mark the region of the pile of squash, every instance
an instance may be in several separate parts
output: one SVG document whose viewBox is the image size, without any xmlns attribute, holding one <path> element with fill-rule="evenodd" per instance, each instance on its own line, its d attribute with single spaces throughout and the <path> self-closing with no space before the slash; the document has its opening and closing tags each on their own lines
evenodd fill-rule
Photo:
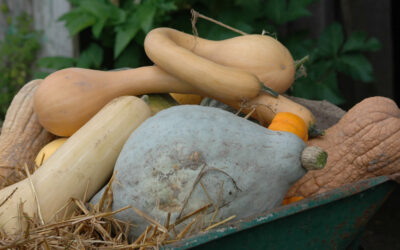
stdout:
<svg viewBox="0 0 400 250">
<path fill-rule="evenodd" d="M 306 166 L 309 171 L 287 170 L 274 185 L 284 187 L 276 200 L 281 203 L 285 194 L 287 199 L 298 200 L 298 197 L 306 197 L 353 182 L 378 175 L 394 175 L 400 171 L 400 155 L 397 150 L 400 146 L 400 110 L 392 100 L 382 97 L 371 97 L 358 104 L 343 116 L 339 122 L 325 131 L 325 135 L 309 139 L 309 132 L 315 128 L 315 117 L 306 107 L 283 95 L 292 85 L 295 75 L 295 63 L 289 51 L 276 39 L 263 35 L 245 35 L 221 41 L 210 41 L 168 28 L 157 28 L 147 34 L 144 45 L 146 54 L 156 65 L 119 71 L 101 71 L 78 68 L 69 68 L 57 71 L 42 80 L 35 80 L 25 85 L 15 97 L 8 111 L 0 136 L 0 174 L 4 177 L 1 181 L 4 188 L 0 190 L 0 227 L 8 233 L 15 233 L 21 229 L 16 210 L 22 200 L 27 215 L 33 216 L 39 207 L 42 222 L 49 221 L 72 196 L 88 202 L 106 183 L 126 142 L 138 131 L 144 130 L 143 125 L 153 121 L 172 106 L 198 105 L 204 97 L 211 98 L 232 107 L 258 122 L 264 130 L 280 139 L 279 143 L 265 142 L 265 146 L 295 154 L 297 167 Z M 11 185 L 7 182 L 15 173 L 16 168 L 28 168 L 34 172 L 31 177 Z M 300 163 L 301 152 L 307 145 L 319 150 L 310 152 L 313 156 Z M 159 93 L 170 94 L 177 103 L 170 100 L 160 106 L 160 101 L 152 98 Z M 200 124 L 189 110 L 186 117 L 197 121 L 196 126 Z M 299 148 L 297 153 L 290 152 L 292 144 Z M 329 156 L 325 168 L 321 169 L 325 164 L 326 152 Z M 249 133 L 246 128 L 242 127 L 243 135 Z M 236 143 L 225 146 L 234 148 Z M 173 129 L 179 131 L 179 127 L 167 127 Z"/>
</svg>

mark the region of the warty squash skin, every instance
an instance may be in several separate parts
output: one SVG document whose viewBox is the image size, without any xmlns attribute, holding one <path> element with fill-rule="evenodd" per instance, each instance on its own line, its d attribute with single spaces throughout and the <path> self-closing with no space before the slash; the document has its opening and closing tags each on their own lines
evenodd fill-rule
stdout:
<svg viewBox="0 0 400 250">
<path fill-rule="evenodd" d="M 34 93 L 42 81 L 38 79 L 29 82 L 24 85 L 14 97 L 7 111 L 4 122 L 2 126 L 0 138 L 0 174 L 2 177 L 0 180 L 1 186 L 11 184 L 10 181 L 15 181 L 16 177 L 12 179 L 10 175 L 15 175 L 15 169 L 17 168 L 21 170 L 24 169 L 24 165 L 26 164 L 32 172 L 35 165 L 34 161 L 37 154 L 43 146 L 56 137 L 44 129 L 39 122 L 37 116 L 33 111 L 33 100 Z"/>
<path fill-rule="evenodd" d="M 33 173 L 31 177 L 0 190 L 0 201 L 4 202 L 0 208 L 0 228 L 9 234 L 17 233 L 24 225 L 19 222 L 19 204 L 23 202 L 24 211 L 29 217 L 39 213 L 37 208 L 40 207 L 40 213 L 45 223 L 58 213 L 63 217 L 65 206 L 71 197 L 86 201 L 102 187 L 111 175 L 117 158 L 125 142 L 132 131 L 151 115 L 150 109 L 146 103 L 139 98 L 131 96 L 124 96 L 115 99 L 110 102 L 102 109 L 87 123 L 66 141 L 38 170 Z M 31 184 L 33 185 L 36 195 L 35 197 Z M 36 205 L 36 197 L 40 203 Z"/>
<path fill-rule="evenodd" d="M 385 97 L 371 97 L 365 99 L 350 109 L 341 119 L 338 123 L 327 129 L 324 136 L 315 138 L 309 140 L 308 145 L 316 145 L 325 149 L 329 155 L 327 163 L 325 168 L 319 171 L 310 171 L 292 186 L 287 195 L 287 198 L 298 196 L 308 197 L 312 195 L 324 192 L 338 187 L 365 179 L 383 175 L 393 176 L 400 173 L 400 110 L 394 101 Z"/>
</svg>

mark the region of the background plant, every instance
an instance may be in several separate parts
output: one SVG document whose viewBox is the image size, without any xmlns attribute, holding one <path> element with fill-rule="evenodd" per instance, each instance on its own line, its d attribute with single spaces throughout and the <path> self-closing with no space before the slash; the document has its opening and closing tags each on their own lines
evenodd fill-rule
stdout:
<svg viewBox="0 0 400 250">
<path fill-rule="evenodd" d="M 5 114 L 12 99 L 18 91 L 28 80 L 32 78 L 32 67 L 37 53 L 40 48 L 40 33 L 34 30 L 31 24 L 33 19 L 24 13 L 14 18 L 12 18 L 7 6 L 4 3 L 1 7 L 2 14 L 6 17 L 8 28 L 4 36 L 4 40 L 0 41 L 0 113 L 0 123 L 4 118 Z"/>
<path fill-rule="evenodd" d="M 39 66 L 46 68 L 57 69 L 73 66 L 98 69 L 110 69 L 126 67 L 136 67 L 151 64 L 144 53 L 143 42 L 146 33 L 154 27 L 166 26 L 192 33 L 190 9 L 194 9 L 208 16 L 248 33 L 264 33 L 274 36 L 289 48 L 295 59 L 299 59 L 309 55 L 309 59 L 304 65 L 306 69 L 305 74 L 300 74 L 289 92 L 293 95 L 313 99 L 325 99 L 339 105 L 345 102 L 339 90 L 337 79 L 339 74 L 345 74 L 358 81 L 369 82 L 373 80 L 372 67 L 363 53 L 380 49 L 380 43 L 374 38 L 368 38 L 364 32 L 353 32 L 349 37 L 345 37 L 342 27 L 339 23 L 333 23 L 324 30 L 318 39 L 311 39 L 307 31 L 302 31 L 287 33 L 284 28 L 289 24 L 303 17 L 311 15 L 307 7 L 316 0 L 254 0 L 216 1 L 194 0 L 189 1 L 173 0 L 146 0 L 142 1 L 122 0 L 118 1 L 100 0 L 69 0 L 73 6 L 72 10 L 61 17 L 59 21 L 64 21 L 67 28 L 72 36 L 80 34 L 82 52 L 78 58 L 53 57 L 49 58 L 44 58 L 39 61 Z M 232 31 L 209 22 L 200 20 L 195 24 L 200 36 L 209 39 L 224 39 L 239 35 Z"/>
</svg>

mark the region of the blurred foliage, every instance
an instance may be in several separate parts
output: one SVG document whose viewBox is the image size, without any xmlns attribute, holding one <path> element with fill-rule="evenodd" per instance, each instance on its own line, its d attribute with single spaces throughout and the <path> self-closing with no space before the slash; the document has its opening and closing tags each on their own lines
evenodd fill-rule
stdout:
<svg viewBox="0 0 400 250">
<path fill-rule="evenodd" d="M 369 51 L 374 51 L 380 48 L 380 43 L 374 38 L 367 38 L 367 34 L 360 32 L 354 33 L 346 38 L 339 23 L 334 23 L 327 27 L 318 39 L 311 39 L 306 30 L 285 35 L 285 25 L 304 17 L 310 16 L 311 12 L 307 9 L 315 0 L 239 0 L 229 1 L 225 0 L 217 1 L 195 0 L 184 1 L 180 0 L 122 0 L 118 1 L 100 0 L 69 0 L 73 7 L 71 11 L 60 17 L 72 36 L 79 34 L 81 38 L 81 52 L 78 58 L 53 57 L 39 59 L 39 66 L 56 70 L 73 66 L 97 69 L 112 69 L 126 67 L 137 67 L 151 64 L 144 53 L 143 44 L 146 33 L 155 27 L 165 26 L 177 29 L 188 33 L 192 33 L 190 8 L 247 33 L 264 33 L 275 37 L 288 47 L 295 59 L 300 59 L 308 55 L 310 59 L 301 68 L 306 68 L 306 74 L 300 74 L 290 90 L 290 94 L 301 97 L 320 100 L 325 99 L 337 104 L 345 102 L 338 88 L 337 77 L 339 73 L 348 75 L 357 81 L 368 82 L 373 81 L 372 67 L 363 53 Z M 225 39 L 239 35 L 230 30 L 204 20 L 199 19 L 196 25 L 200 37 L 215 40 Z"/>
<path fill-rule="evenodd" d="M 18 91 L 28 80 L 32 78 L 32 67 L 37 53 L 40 48 L 40 33 L 34 30 L 32 26 L 32 18 L 25 13 L 13 18 L 6 4 L 2 4 L 0 9 L 7 21 L 8 28 L 4 35 L 4 40 L 0 41 L 0 56 L 1 60 L 0 65 L 0 120 L 3 120 L 9 105 L 15 95 Z"/>
</svg>

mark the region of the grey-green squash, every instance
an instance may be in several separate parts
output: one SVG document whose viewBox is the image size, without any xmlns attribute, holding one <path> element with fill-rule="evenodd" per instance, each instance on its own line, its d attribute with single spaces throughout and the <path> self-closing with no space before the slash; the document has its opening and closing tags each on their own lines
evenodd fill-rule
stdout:
<svg viewBox="0 0 400 250">
<path fill-rule="evenodd" d="M 168 213 L 171 213 L 171 224 L 177 219 L 206 205 L 212 203 L 206 212 L 206 219 L 217 221 L 233 215 L 239 218 L 250 216 L 280 205 L 289 187 L 308 171 L 302 166 L 302 154 L 308 151 L 305 143 L 295 135 L 288 132 L 273 131 L 221 109 L 196 105 L 179 105 L 161 111 L 141 124 L 131 135 L 122 149 L 115 166 L 116 175 L 112 186 L 114 195 L 113 210 L 129 205 L 142 211 L 163 223 Z M 134 224 L 130 232 L 131 236 L 137 236 L 145 230 L 148 222 L 132 210 L 127 210 L 115 215 L 118 219 L 127 220 Z M 97 203 L 104 192 L 104 187 L 90 202 Z M 318 151 L 317 155 L 324 156 L 324 152 Z M 218 210 L 217 217 L 213 214 Z"/>
</svg>

